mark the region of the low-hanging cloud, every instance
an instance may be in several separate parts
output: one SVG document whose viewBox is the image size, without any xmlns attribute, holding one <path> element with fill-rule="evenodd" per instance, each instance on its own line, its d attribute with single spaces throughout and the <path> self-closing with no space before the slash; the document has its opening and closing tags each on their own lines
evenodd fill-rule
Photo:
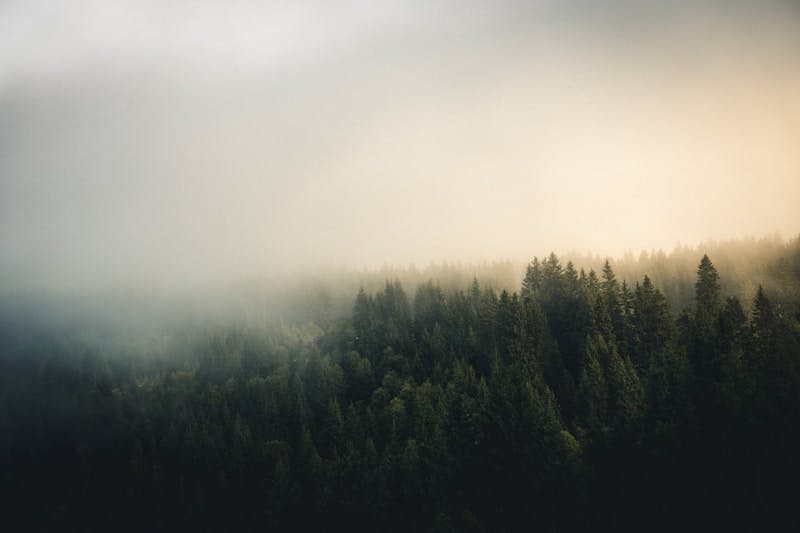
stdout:
<svg viewBox="0 0 800 533">
<path fill-rule="evenodd" d="M 75 285 L 133 280 L 204 281 L 276 271 L 297 271 L 333 265 L 374 266 L 379 264 L 514 257 L 572 248 L 611 253 L 748 234 L 798 233 L 800 185 L 800 10 L 792 2 L 549 2 L 488 4 L 481 2 L 364 2 L 326 3 L 82 2 L 7 2 L 0 7 L 0 268 L 2 285 Z"/>
</svg>

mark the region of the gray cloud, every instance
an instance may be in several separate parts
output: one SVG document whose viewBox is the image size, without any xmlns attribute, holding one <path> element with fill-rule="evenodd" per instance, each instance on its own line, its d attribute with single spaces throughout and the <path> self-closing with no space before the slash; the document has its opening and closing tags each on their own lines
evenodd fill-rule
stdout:
<svg viewBox="0 0 800 533">
<path fill-rule="evenodd" d="M 540 2 L 536 3 L 376 2 L 325 3 L 85 2 L 6 2 L 0 6 L 0 268 L 2 284 L 67 285 L 143 279 L 197 281 L 342 264 L 351 266 L 511 257 L 578 247 L 611 254 L 698 240 L 779 231 L 791 236 L 800 228 L 796 200 L 800 195 L 800 109 L 799 20 L 796 4 L 781 2 Z"/>
</svg>

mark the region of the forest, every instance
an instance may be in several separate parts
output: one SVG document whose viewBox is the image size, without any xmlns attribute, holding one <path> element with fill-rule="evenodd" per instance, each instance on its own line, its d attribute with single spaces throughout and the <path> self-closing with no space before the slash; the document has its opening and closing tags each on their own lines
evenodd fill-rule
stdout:
<svg viewBox="0 0 800 533">
<path fill-rule="evenodd" d="M 786 242 L 737 243 L 703 252 L 700 248 L 618 261 L 550 256 L 532 259 L 518 278 L 508 265 L 479 272 L 460 267 L 431 272 L 378 272 L 367 282 L 310 281 L 279 296 L 294 306 L 282 320 L 277 312 L 206 320 L 154 320 L 159 326 L 142 325 L 124 314 L 102 322 L 61 303 L 63 320 L 46 319 L 36 295 L 5 297 L 0 322 L 0 486 L 3 530 L 146 531 L 698 531 L 790 529 L 800 528 L 800 452 L 800 237 Z"/>
</svg>

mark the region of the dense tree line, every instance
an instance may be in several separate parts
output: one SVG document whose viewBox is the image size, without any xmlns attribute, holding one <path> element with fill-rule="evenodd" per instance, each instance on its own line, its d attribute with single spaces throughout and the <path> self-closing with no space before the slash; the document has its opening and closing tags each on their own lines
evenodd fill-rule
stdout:
<svg viewBox="0 0 800 533">
<path fill-rule="evenodd" d="M 692 305 L 676 311 L 648 275 L 634 283 L 620 282 L 607 260 L 599 272 L 579 270 L 553 255 L 530 262 L 518 291 L 497 290 L 474 281 L 469 288 L 445 290 L 434 282 L 419 283 L 410 295 L 399 281 L 387 282 L 381 290 L 357 292 L 350 317 L 308 327 L 239 325 L 209 330 L 178 328 L 159 340 L 170 357 L 109 354 L 94 343 L 44 330 L 27 335 L 4 329 L 0 397 L 3 521 L 25 529 L 98 529 L 482 531 L 618 529 L 631 530 L 759 529 L 800 524 L 797 507 L 800 433 L 800 266 L 797 254 L 773 265 L 782 290 L 759 288 L 751 302 L 722 291 L 721 275 L 706 255 L 697 266 Z"/>
</svg>

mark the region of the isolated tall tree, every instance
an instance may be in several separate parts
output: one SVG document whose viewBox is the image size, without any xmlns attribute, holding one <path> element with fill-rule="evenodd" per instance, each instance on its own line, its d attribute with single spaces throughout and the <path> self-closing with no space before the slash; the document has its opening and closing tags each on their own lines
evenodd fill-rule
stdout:
<svg viewBox="0 0 800 533">
<path fill-rule="evenodd" d="M 722 378 L 721 349 L 718 342 L 718 321 L 720 306 L 720 297 L 719 276 L 708 256 L 704 255 L 698 267 L 695 288 L 695 297 L 696 305 L 695 312 L 691 325 L 691 333 L 690 356 L 696 376 L 695 391 L 699 409 L 714 409 L 718 404 L 718 395 Z"/>
<path fill-rule="evenodd" d="M 695 293 L 697 314 L 706 313 L 716 314 L 720 307 L 720 295 L 719 276 L 716 269 L 707 255 L 704 255 L 698 267 L 697 274 L 697 280 L 695 284 Z"/>
</svg>

